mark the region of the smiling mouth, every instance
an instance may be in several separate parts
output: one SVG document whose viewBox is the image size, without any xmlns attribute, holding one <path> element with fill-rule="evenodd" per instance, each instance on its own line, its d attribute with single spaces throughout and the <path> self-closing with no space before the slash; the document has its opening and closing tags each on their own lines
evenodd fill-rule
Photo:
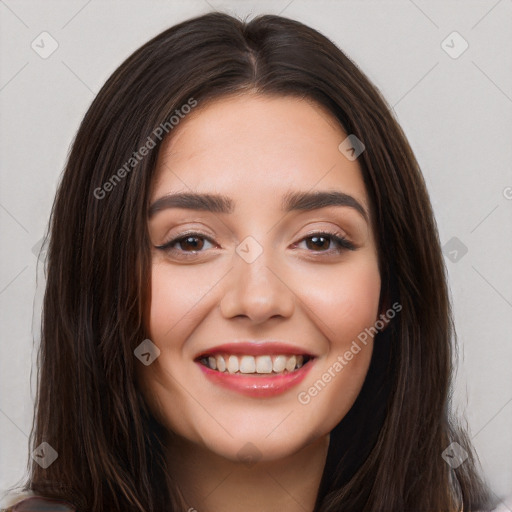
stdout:
<svg viewBox="0 0 512 512">
<path fill-rule="evenodd" d="M 222 354 L 210 355 L 205 354 L 196 360 L 206 367 L 219 373 L 238 375 L 259 375 L 270 376 L 285 375 L 297 371 L 314 358 L 308 355 L 260 355 L 258 356 L 246 355 Z"/>
</svg>

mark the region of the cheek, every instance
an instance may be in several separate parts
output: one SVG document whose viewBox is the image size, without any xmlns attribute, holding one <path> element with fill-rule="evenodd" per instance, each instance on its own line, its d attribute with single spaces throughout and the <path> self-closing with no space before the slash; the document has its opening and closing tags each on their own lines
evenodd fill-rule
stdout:
<svg viewBox="0 0 512 512">
<path fill-rule="evenodd" d="M 323 418 L 317 425 L 316 435 L 322 435 L 332 430 L 347 413 L 355 402 L 365 380 L 371 359 L 374 338 L 368 334 L 377 321 L 381 282 L 377 261 L 370 257 L 339 268 L 335 274 L 316 276 L 317 286 L 313 286 L 311 281 L 304 282 L 304 289 L 311 290 L 307 295 L 308 304 L 317 318 L 316 323 L 328 341 L 328 346 L 311 374 L 298 391 L 297 400 L 312 417 Z M 317 283 L 324 283 L 321 288 Z"/>
<path fill-rule="evenodd" d="M 151 283 L 151 304 L 147 317 L 146 326 L 151 338 L 162 341 L 170 338 L 183 339 L 183 329 L 192 322 L 194 314 L 201 302 L 211 289 L 212 283 L 212 276 L 196 265 L 184 266 L 177 268 L 167 264 L 158 262 L 153 264 Z"/>
<path fill-rule="evenodd" d="M 378 317 L 378 309 L 381 286 L 380 277 L 376 263 L 348 270 L 344 276 L 337 294 L 333 292 L 331 311 L 334 321 L 334 330 L 346 337 L 346 335 L 355 336 L 365 328 L 374 324 Z"/>
<path fill-rule="evenodd" d="M 381 287 L 380 275 L 377 261 L 371 254 L 340 265 L 320 269 L 313 273 L 301 275 L 298 294 L 305 302 L 313 320 L 322 331 L 329 343 L 332 351 L 337 345 L 343 345 L 350 338 L 356 336 L 367 327 L 373 325 L 378 318 L 378 309 Z"/>
<path fill-rule="evenodd" d="M 192 432 L 193 427 L 187 420 L 194 416 L 193 409 L 195 402 L 186 391 L 188 375 L 183 366 L 190 363 L 186 342 L 205 315 L 204 306 L 207 302 L 207 296 L 212 290 L 212 286 L 222 277 L 222 273 L 213 273 L 211 268 L 199 265 L 181 266 L 174 266 L 165 261 L 156 261 L 152 263 L 151 286 L 151 301 L 145 315 L 145 326 L 149 338 L 160 350 L 160 356 L 149 366 L 138 365 L 138 376 L 139 385 L 147 403 L 158 421 L 167 427 L 183 434 Z"/>
</svg>

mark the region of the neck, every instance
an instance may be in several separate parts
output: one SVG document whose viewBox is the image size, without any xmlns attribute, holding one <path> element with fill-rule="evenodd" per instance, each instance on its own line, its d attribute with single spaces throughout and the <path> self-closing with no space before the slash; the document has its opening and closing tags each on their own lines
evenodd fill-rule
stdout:
<svg viewBox="0 0 512 512">
<path fill-rule="evenodd" d="M 169 469 L 177 484 L 190 512 L 217 512 L 221 510 L 225 512 L 258 512 L 264 511 L 294 512 L 298 510 L 313 512 L 326 460 L 329 443 L 329 434 L 283 459 L 268 461 L 245 462 L 229 460 L 204 448 L 179 437 L 168 443 L 168 461 Z"/>
</svg>

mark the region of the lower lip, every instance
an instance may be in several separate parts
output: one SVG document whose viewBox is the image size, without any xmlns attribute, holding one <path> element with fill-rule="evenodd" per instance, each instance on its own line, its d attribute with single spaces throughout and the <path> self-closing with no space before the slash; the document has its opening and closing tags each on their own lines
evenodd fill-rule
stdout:
<svg viewBox="0 0 512 512">
<path fill-rule="evenodd" d="M 210 381 L 223 387 L 245 395 L 256 397 L 272 397 L 284 393 L 301 382 L 305 377 L 313 364 L 314 360 L 310 360 L 301 368 L 286 374 L 276 375 L 271 377 L 257 376 L 242 374 L 231 374 L 227 372 L 220 372 L 209 368 L 197 361 L 197 363 L 205 375 Z"/>
</svg>

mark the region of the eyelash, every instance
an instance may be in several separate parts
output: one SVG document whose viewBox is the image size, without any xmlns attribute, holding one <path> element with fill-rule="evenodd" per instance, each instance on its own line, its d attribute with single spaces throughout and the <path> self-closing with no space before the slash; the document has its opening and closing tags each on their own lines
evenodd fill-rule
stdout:
<svg viewBox="0 0 512 512">
<path fill-rule="evenodd" d="M 173 239 L 159 246 L 156 246 L 157 249 L 173 254 L 179 253 L 181 258 L 187 258 L 196 256 L 198 251 L 183 252 L 176 249 L 173 246 L 180 242 L 185 240 L 188 238 L 197 238 L 204 239 L 215 245 L 211 238 L 201 233 L 195 232 L 190 232 Z M 334 250 L 338 254 L 348 250 L 354 251 L 356 248 L 349 240 L 339 233 L 327 231 L 320 231 L 309 234 L 298 242 L 299 243 L 314 237 L 327 237 L 338 244 L 338 249 Z M 333 250 L 330 249 L 325 251 L 312 251 L 319 254 L 331 254 Z"/>
</svg>

